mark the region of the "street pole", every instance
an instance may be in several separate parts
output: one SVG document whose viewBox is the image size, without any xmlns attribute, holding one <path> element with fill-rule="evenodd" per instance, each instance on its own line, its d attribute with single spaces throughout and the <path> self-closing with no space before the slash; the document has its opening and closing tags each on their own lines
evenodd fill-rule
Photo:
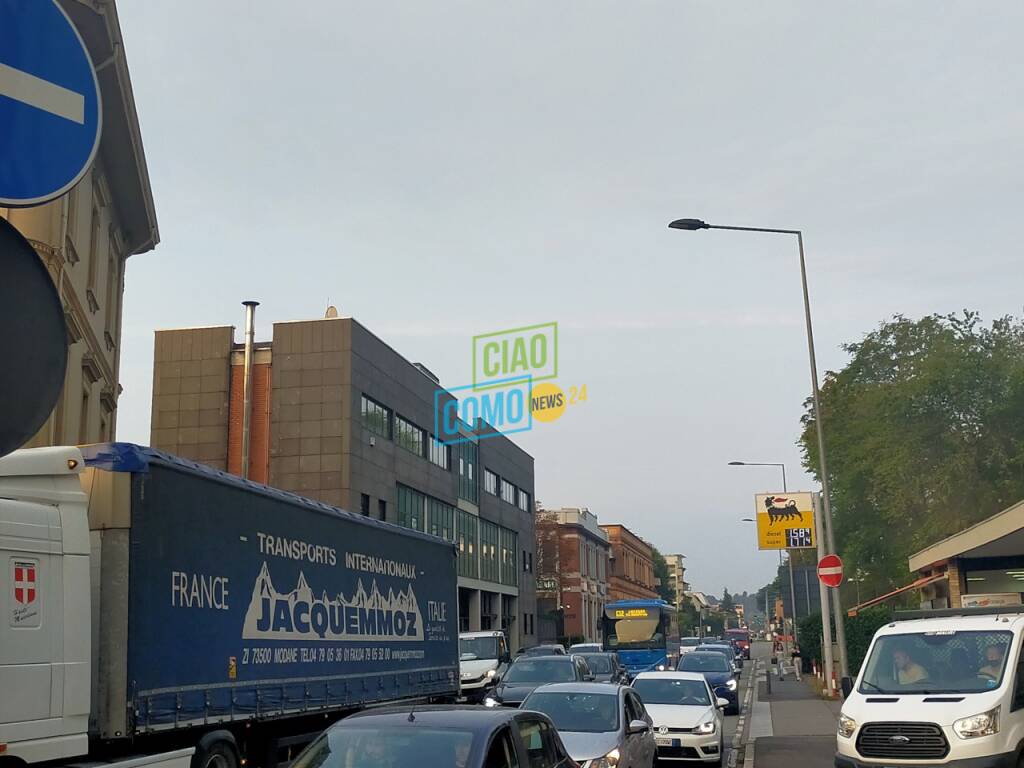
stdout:
<svg viewBox="0 0 1024 768">
<path fill-rule="evenodd" d="M 822 647 L 825 683 L 830 696 L 833 694 L 832 682 L 833 664 L 831 623 L 829 617 L 829 589 L 819 578 L 819 591 L 821 606 L 823 649 Z M 816 522 L 820 530 L 822 516 L 820 498 L 818 494 L 812 496 Z M 820 534 L 817 539 L 817 550 L 819 561 L 825 556 L 825 540 Z"/>
</svg>

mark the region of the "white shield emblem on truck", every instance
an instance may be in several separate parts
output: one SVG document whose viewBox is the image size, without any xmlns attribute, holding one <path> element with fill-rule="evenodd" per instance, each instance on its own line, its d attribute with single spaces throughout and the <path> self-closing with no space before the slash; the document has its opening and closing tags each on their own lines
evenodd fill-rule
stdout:
<svg viewBox="0 0 1024 768">
<path fill-rule="evenodd" d="M 37 594 L 37 568 L 35 562 L 23 562 L 15 561 L 13 565 L 14 576 L 13 581 L 13 592 L 15 602 L 21 605 L 29 605 L 35 602 Z"/>
</svg>

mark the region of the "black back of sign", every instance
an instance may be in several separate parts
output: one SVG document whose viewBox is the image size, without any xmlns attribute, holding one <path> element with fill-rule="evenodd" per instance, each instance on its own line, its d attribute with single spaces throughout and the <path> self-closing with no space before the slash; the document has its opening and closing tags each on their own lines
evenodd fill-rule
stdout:
<svg viewBox="0 0 1024 768">
<path fill-rule="evenodd" d="M 56 288 L 46 268 L 30 244 L 9 222 L 0 217 L 0 330 L 0 432 L 0 457 L 22 446 L 43 426 L 58 400 L 64 383 L 68 347 L 64 314 Z"/>
</svg>

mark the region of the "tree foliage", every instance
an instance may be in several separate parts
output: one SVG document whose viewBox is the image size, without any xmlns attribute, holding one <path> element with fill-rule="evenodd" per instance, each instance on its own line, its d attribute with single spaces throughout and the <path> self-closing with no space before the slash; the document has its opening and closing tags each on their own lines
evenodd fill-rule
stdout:
<svg viewBox="0 0 1024 768">
<path fill-rule="evenodd" d="M 726 587 L 723 591 L 723 595 L 719 607 L 722 612 L 734 612 L 735 604 L 733 597 Z"/>
<path fill-rule="evenodd" d="M 670 575 L 668 565 L 665 559 L 658 549 L 652 546 L 652 562 L 654 575 L 657 582 L 656 590 L 661 598 L 671 604 L 675 604 L 676 597 L 673 589 L 670 585 Z"/>
<path fill-rule="evenodd" d="M 975 312 L 952 315 L 933 315 L 914 321 L 898 315 L 864 337 L 863 341 L 843 346 L 852 358 L 841 371 L 826 373 L 821 395 L 836 542 L 849 573 L 858 568 L 870 574 L 861 589 L 865 597 L 907 583 L 909 555 L 1024 498 L 1024 324 L 1016 318 L 1003 318 L 986 327 Z M 805 467 L 821 479 L 814 412 L 807 401 L 801 440 Z"/>
</svg>

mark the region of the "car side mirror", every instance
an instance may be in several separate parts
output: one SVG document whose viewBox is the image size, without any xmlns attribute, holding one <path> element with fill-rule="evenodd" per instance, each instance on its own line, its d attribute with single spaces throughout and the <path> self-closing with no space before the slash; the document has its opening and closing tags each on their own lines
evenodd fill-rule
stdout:
<svg viewBox="0 0 1024 768">
<path fill-rule="evenodd" d="M 650 727 L 646 721 L 638 719 L 630 721 L 627 732 L 630 735 L 646 733 Z"/>
<path fill-rule="evenodd" d="M 726 709 L 729 705 L 729 701 L 724 698 L 718 697 L 716 700 L 716 707 L 719 709 Z"/>
<path fill-rule="evenodd" d="M 841 688 L 843 695 L 844 699 L 849 698 L 849 697 L 853 691 L 853 680 L 849 677 L 843 677 L 841 680 Z"/>
</svg>

